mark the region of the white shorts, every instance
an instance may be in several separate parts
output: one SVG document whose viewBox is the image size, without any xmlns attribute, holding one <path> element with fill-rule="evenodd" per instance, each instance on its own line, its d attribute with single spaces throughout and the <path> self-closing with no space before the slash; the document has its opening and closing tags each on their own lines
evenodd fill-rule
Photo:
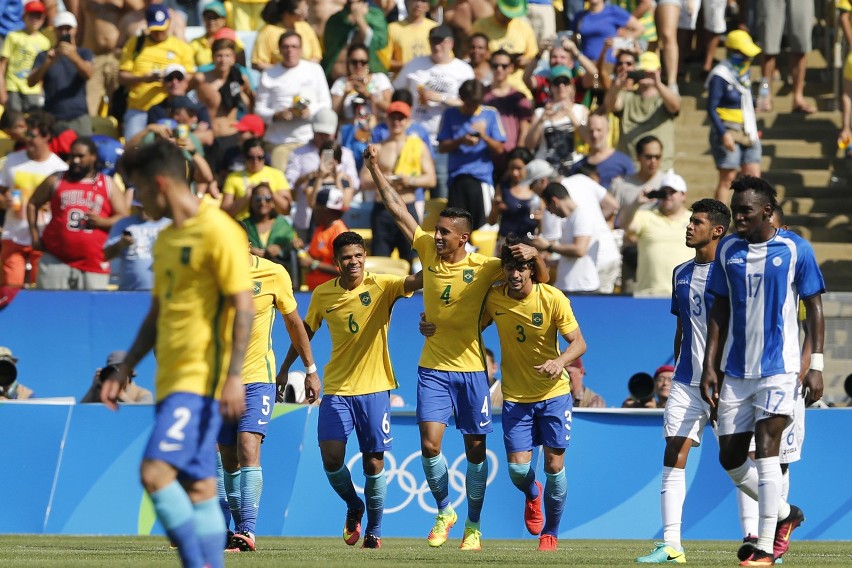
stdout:
<svg viewBox="0 0 852 568">
<path fill-rule="evenodd" d="M 683 30 L 695 30 L 697 25 L 698 16 L 700 7 L 703 7 L 704 13 L 704 29 L 715 34 L 722 34 L 726 32 L 725 16 L 726 0 L 683 0 L 682 6 L 678 22 L 678 29 Z"/>
<path fill-rule="evenodd" d="M 709 419 L 710 412 L 709 405 L 701 398 L 699 386 L 692 386 L 676 381 L 672 381 L 669 397 L 666 403 L 663 419 L 663 430 L 665 438 L 674 437 L 684 437 L 693 440 L 695 446 L 700 445 L 703 432 Z"/>
<path fill-rule="evenodd" d="M 796 373 L 788 373 L 757 379 L 741 379 L 726 375 L 720 393 L 718 415 L 718 435 L 723 436 L 755 431 L 755 426 L 758 421 L 777 415 L 787 416 L 790 422 L 794 414 L 795 402 L 795 391 L 799 386 Z"/>
<path fill-rule="evenodd" d="M 800 460 L 805 436 L 805 405 L 804 398 L 801 394 L 801 386 L 798 382 L 796 385 L 796 398 L 792 423 L 787 426 L 783 433 L 780 445 L 780 462 L 789 464 Z"/>
</svg>

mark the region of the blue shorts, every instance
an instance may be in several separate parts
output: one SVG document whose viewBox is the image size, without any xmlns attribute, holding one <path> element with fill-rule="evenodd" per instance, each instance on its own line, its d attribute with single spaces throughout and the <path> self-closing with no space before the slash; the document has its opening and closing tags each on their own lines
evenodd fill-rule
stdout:
<svg viewBox="0 0 852 568">
<path fill-rule="evenodd" d="M 156 405 L 155 424 L 143 457 L 149 460 L 160 460 L 172 465 L 177 471 L 180 480 L 197 480 L 216 477 L 216 438 L 221 426 L 221 417 L 219 411 L 219 402 L 213 398 L 187 393 L 175 393 L 168 396 Z"/>
<path fill-rule="evenodd" d="M 359 441 L 359 448 L 362 453 L 377 453 L 391 450 L 393 438 L 390 421 L 390 391 L 383 391 L 375 393 L 349 396 L 333 395 L 324 395 L 321 400 L 318 421 L 318 442 L 333 440 L 345 443 L 354 428 Z"/>
<path fill-rule="evenodd" d="M 567 448 L 570 442 L 573 400 L 570 393 L 538 402 L 522 403 L 504 401 L 502 412 L 502 421 L 504 436 L 504 443 L 507 453 L 513 453 L 530 451 L 535 447 L 542 445 L 552 448 Z"/>
<path fill-rule="evenodd" d="M 467 372 L 443 371 L 418 367 L 417 402 L 417 422 L 437 422 L 447 425 L 451 416 L 455 417 L 457 429 L 464 434 L 484 435 L 493 431 L 489 385 L 485 371 Z"/>
<path fill-rule="evenodd" d="M 717 169 L 739 170 L 742 165 L 749 164 L 761 164 L 762 149 L 760 141 L 759 141 L 751 147 L 746 147 L 735 143 L 733 151 L 728 151 L 724 146 L 720 137 L 711 129 L 709 141 L 710 141 L 710 147 Z"/>
<path fill-rule="evenodd" d="M 268 383 L 251 383 L 246 385 L 245 402 L 246 408 L 244 413 L 238 422 L 223 422 L 218 438 L 219 445 L 231 446 L 236 445 L 239 432 L 247 432 L 260 434 L 261 438 L 265 437 L 275 400 L 276 394 L 276 384 Z"/>
</svg>

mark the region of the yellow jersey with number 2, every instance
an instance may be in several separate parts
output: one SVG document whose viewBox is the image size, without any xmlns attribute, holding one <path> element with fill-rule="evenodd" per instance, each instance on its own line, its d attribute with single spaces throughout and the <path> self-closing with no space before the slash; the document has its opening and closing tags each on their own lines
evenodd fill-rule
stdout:
<svg viewBox="0 0 852 568">
<path fill-rule="evenodd" d="M 216 205 L 202 202 L 197 214 L 178 228 L 172 224 L 161 231 L 153 247 L 154 296 L 159 302 L 155 353 L 157 360 L 156 394 L 158 401 L 176 392 L 219 398 L 230 360 L 232 344 L 232 329 L 235 311 L 232 305 L 226 304 L 225 297 L 250 290 L 247 236 L 239 225 Z"/>
</svg>

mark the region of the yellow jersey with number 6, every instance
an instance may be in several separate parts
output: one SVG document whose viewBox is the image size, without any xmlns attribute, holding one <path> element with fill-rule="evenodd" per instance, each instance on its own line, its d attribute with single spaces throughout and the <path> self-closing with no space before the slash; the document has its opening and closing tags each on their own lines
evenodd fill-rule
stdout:
<svg viewBox="0 0 852 568">
<path fill-rule="evenodd" d="M 485 362 L 480 329 L 481 311 L 486 294 L 494 282 L 502 276 L 501 260 L 476 253 L 469 254 L 458 263 L 446 263 L 438 256 L 433 235 L 427 233 L 418 226 L 413 243 L 423 266 L 423 295 L 426 320 L 436 325 L 435 335 L 426 338 L 419 365 L 425 368 L 445 371 L 464 372 L 485 371 Z"/>
<path fill-rule="evenodd" d="M 404 292 L 404 277 L 366 273 L 361 284 L 351 291 L 340 286 L 340 279 L 336 278 L 320 285 L 313 291 L 305 321 L 315 333 L 325 319 L 328 325 L 332 344 L 332 352 L 328 363 L 323 372 L 324 394 L 348 396 L 374 393 L 395 389 L 397 385 L 388 349 L 388 329 L 392 307 L 396 300 L 403 296 L 410 297 L 412 292 Z"/>
<path fill-rule="evenodd" d="M 255 311 L 254 319 L 243 367 L 243 380 L 244 384 L 257 383 L 274 383 L 277 372 L 275 357 L 272 347 L 272 331 L 277 312 L 287 316 L 298 308 L 294 297 L 291 278 L 283 266 L 265 259 L 251 255 L 250 277 Z"/>
<path fill-rule="evenodd" d="M 247 236 L 238 224 L 216 205 L 202 202 L 197 214 L 183 223 L 180 229 L 171 224 L 160 232 L 153 248 L 154 296 L 159 303 L 155 352 L 157 360 L 156 396 L 158 401 L 175 392 L 189 393 L 219 398 L 230 360 L 232 344 L 232 331 L 235 309 L 225 298 L 250 289 Z"/>
<path fill-rule="evenodd" d="M 504 400 L 523 403 L 538 402 L 570 393 L 570 378 L 564 370 L 560 379 L 554 380 L 539 374 L 534 367 L 561 355 L 558 336 L 567 334 L 579 328 L 568 299 L 560 290 L 546 284 L 534 284 L 532 292 L 520 301 L 509 297 L 507 285 L 494 286 L 486 297 L 484 319 L 493 320 L 497 328 L 500 340 L 502 389 Z"/>
</svg>

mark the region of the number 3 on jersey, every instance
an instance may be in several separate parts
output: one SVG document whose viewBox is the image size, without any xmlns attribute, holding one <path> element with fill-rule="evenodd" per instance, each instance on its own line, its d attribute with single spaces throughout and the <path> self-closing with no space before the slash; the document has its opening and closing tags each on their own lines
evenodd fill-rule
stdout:
<svg viewBox="0 0 852 568">
<path fill-rule="evenodd" d="M 450 299 L 451 285 L 447 285 L 443 292 L 440 296 L 440 299 L 444 301 L 446 305 L 450 303 Z"/>
</svg>

